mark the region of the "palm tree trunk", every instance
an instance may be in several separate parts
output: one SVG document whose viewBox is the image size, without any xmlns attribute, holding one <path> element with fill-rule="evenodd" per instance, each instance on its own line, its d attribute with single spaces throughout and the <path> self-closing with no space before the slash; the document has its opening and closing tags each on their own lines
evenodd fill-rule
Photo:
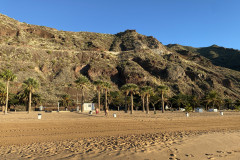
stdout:
<svg viewBox="0 0 240 160">
<path fill-rule="evenodd" d="M 7 81 L 6 88 L 7 86 L 6 91 L 7 89 L 6 101 L 5 114 L 7 114 L 8 104 L 8 93 L 9 81 Z"/>
<path fill-rule="evenodd" d="M 145 112 L 145 97 L 142 97 L 142 104 L 143 110 L 141 111 Z"/>
<path fill-rule="evenodd" d="M 78 108 L 78 89 L 77 91 L 77 95 L 76 100 L 77 98 L 76 102 L 77 110 Z"/>
<path fill-rule="evenodd" d="M 131 92 L 131 114 L 133 114 L 133 94 Z"/>
<path fill-rule="evenodd" d="M 84 96 L 83 87 L 81 91 L 82 92 L 81 95 L 82 93 L 81 104 L 81 112 L 84 112 Z"/>
<path fill-rule="evenodd" d="M 146 98 L 147 111 L 146 113 L 149 114 L 149 99 L 147 95 Z"/>
<path fill-rule="evenodd" d="M 153 106 L 154 110 L 154 114 L 156 114 L 156 109 L 154 104 Z"/>
<path fill-rule="evenodd" d="M 78 92 L 77 90 L 77 95 L 76 100 L 77 98 L 76 102 L 77 107 L 78 105 Z"/>
<path fill-rule="evenodd" d="M 125 95 L 125 112 L 126 114 L 128 110 L 127 103 L 127 95 Z"/>
<path fill-rule="evenodd" d="M 100 100 L 100 90 L 98 90 L 98 108 L 100 112 L 100 105 L 101 107 Z"/>
<path fill-rule="evenodd" d="M 108 98 L 107 97 L 107 89 L 105 89 L 105 115 L 107 115 L 108 111 L 108 107 L 107 102 Z"/>
<path fill-rule="evenodd" d="M 162 112 L 163 114 L 165 110 L 164 107 L 164 99 L 163 92 L 161 92 L 162 102 Z"/>
<path fill-rule="evenodd" d="M 28 113 L 32 112 L 31 111 L 31 104 L 32 92 L 30 90 L 29 95 L 29 106 Z"/>
</svg>

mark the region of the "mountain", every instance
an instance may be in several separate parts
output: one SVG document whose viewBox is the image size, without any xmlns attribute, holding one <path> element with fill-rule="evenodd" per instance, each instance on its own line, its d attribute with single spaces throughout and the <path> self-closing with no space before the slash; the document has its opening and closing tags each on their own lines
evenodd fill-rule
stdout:
<svg viewBox="0 0 240 160">
<path fill-rule="evenodd" d="M 199 96 L 203 96 L 206 91 L 215 90 L 224 98 L 240 99 L 240 74 L 239 69 L 228 67 L 219 60 L 213 61 L 202 48 L 197 48 L 181 46 L 177 47 L 174 45 L 165 46 L 152 36 L 141 35 L 134 30 L 128 30 L 115 34 L 105 34 L 86 32 L 74 32 L 60 31 L 48 27 L 32 25 L 20 22 L 1 14 L 0 15 L 0 71 L 7 68 L 13 70 L 18 77 L 17 81 L 13 82 L 11 88 L 13 93 L 21 90 L 21 84 L 27 78 L 32 77 L 36 79 L 40 82 L 41 86 L 39 91 L 46 101 L 51 102 L 56 102 L 61 94 L 68 93 L 75 99 L 76 92 L 76 88 L 73 87 L 74 81 L 80 74 L 87 76 L 91 82 L 98 79 L 110 82 L 113 86 L 113 90 L 118 90 L 124 83 L 135 83 L 139 85 L 149 85 L 154 86 L 163 84 L 169 86 L 169 95 L 173 95 L 178 93 L 193 94 Z M 88 91 L 88 99 L 95 93 L 93 85 L 89 85 Z M 219 51 L 215 54 L 223 53 Z M 239 51 L 233 50 L 237 53 Z"/>
<path fill-rule="evenodd" d="M 235 70 L 240 71 L 240 51 L 230 48 L 226 48 L 215 45 L 209 46 L 211 47 L 206 47 L 196 48 L 187 46 L 183 46 L 176 44 L 171 44 L 166 46 L 168 47 L 183 55 L 199 55 L 203 56 L 211 61 L 214 65 L 232 69 Z"/>
</svg>

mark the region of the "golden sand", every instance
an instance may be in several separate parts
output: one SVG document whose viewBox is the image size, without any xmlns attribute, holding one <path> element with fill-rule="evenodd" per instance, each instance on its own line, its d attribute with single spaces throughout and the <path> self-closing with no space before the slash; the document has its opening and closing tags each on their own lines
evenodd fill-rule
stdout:
<svg viewBox="0 0 240 160">
<path fill-rule="evenodd" d="M 6 115 L 0 114 L 0 159 L 105 159 L 113 160 L 116 159 L 132 159 L 136 160 L 147 159 L 179 159 L 183 160 L 192 159 L 212 159 L 237 160 L 240 156 L 240 112 L 224 112 L 223 117 L 218 113 L 190 113 L 190 117 L 186 117 L 184 112 L 167 112 L 163 114 L 159 112 L 156 114 L 151 113 L 148 115 L 140 111 L 134 112 L 133 116 L 120 111 L 118 112 L 110 112 L 108 117 L 105 117 L 103 112 L 97 115 L 89 115 L 85 113 L 64 112 L 60 113 L 42 113 L 42 120 L 37 119 L 39 112 L 25 113 L 10 113 Z M 114 113 L 118 114 L 116 118 L 112 117 Z"/>
</svg>

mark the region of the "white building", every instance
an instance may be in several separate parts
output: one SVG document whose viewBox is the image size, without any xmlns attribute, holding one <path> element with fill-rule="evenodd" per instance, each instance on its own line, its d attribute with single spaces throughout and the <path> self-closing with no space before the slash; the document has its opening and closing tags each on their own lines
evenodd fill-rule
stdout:
<svg viewBox="0 0 240 160">
<path fill-rule="evenodd" d="M 83 106 L 83 111 L 85 112 L 94 111 L 95 109 L 94 103 L 84 103 Z"/>
</svg>

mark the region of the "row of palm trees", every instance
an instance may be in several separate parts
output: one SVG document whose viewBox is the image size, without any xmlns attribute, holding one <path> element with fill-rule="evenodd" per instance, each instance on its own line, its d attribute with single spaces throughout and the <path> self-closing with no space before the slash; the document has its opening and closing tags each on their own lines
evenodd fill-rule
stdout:
<svg viewBox="0 0 240 160">
<path fill-rule="evenodd" d="M 122 86 L 119 91 L 114 92 L 110 92 L 111 84 L 108 82 L 100 80 L 93 81 L 93 83 L 97 92 L 98 109 L 100 110 L 101 102 L 101 93 L 104 92 L 104 110 L 107 112 L 109 108 L 109 103 L 111 100 L 112 104 L 119 105 L 117 103 L 121 94 L 123 94 L 125 98 L 125 112 L 129 111 L 127 103 L 130 95 L 130 113 L 133 114 L 134 102 L 134 95 L 137 95 L 141 97 L 142 111 L 148 114 L 149 112 L 149 103 L 153 107 L 155 114 L 156 112 L 155 105 L 161 103 L 161 109 L 163 114 L 165 110 L 165 103 L 167 103 L 171 106 L 176 105 L 176 106 L 186 108 L 192 110 L 204 103 L 206 111 L 209 107 L 210 104 L 213 108 L 217 105 L 220 110 L 220 104 L 224 102 L 220 97 L 217 92 L 213 91 L 210 92 L 200 99 L 199 97 L 180 94 L 170 97 L 167 96 L 168 88 L 167 86 L 161 85 L 156 87 L 146 86 L 140 87 L 137 85 L 132 83 L 128 83 Z M 8 70 L 4 70 L 4 71 L 0 73 L 0 78 L 4 80 L 6 85 L 0 84 L 0 104 L 5 104 L 5 115 L 7 111 L 9 95 L 9 83 L 17 78 L 12 71 Z M 23 82 L 23 88 L 24 92 L 28 94 L 28 112 L 32 111 L 31 110 L 32 98 L 34 92 L 38 89 L 39 85 L 37 81 L 33 78 L 29 78 Z M 85 89 L 89 87 L 90 83 L 89 79 L 81 74 L 74 82 L 77 88 L 77 91 L 81 90 L 81 113 L 84 109 L 83 107 L 85 94 Z M 233 101 L 225 99 L 225 104 L 229 104 Z M 78 91 L 77 93 L 77 106 L 78 104 Z M 68 101 L 71 98 L 68 96 Z"/>
<path fill-rule="evenodd" d="M 5 70 L 0 73 L 0 78 L 6 83 L 5 86 L 1 83 L 0 84 L 0 94 L 1 100 L 0 101 L 3 105 L 5 100 L 5 109 L 2 109 L 3 112 L 4 110 L 4 114 L 7 114 L 9 98 L 9 83 L 17 79 L 17 76 L 10 70 Z M 28 92 L 29 96 L 28 101 L 29 101 L 28 108 L 28 112 L 29 114 L 31 110 L 32 98 L 32 94 L 38 89 L 39 85 L 38 81 L 32 78 L 28 78 L 28 79 L 24 81 L 22 85 L 25 92 Z"/>
<path fill-rule="evenodd" d="M 167 93 L 169 87 L 162 85 L 155 87 L 147 86 L 139 87 L 135 84 L 130 83 L 122 86 L 119 91 L 113 91 L 108 94 L 109 104 L 116 106 L 125 104 L 125 112 L 129 111 L 127 103 L 131 104 L 130 105 L 130 113 L 133 114 L 134 103 L 134 99 L 141 98 L 141 104 L 143 112 L 149 113 L 149 103 L 153 108 L 156 114 L 156 109 L 155 105 L 159 103 L 162 113 L 166 112 L 165 111 L 165 102 L 171 109 L 175 108 L 179 110 L 181 108 L 185 108 L 187 112 L 193 111 L 197 108 L 202 108 L 204 105 L 206 111 L 210 108 L 214 108 L 223 109 L 223 107 L 230 109 L 234 109 L 240 108 L 240 101 L 238 100 L 234 101 L 230 99 L 222 99 L 218 93 L 214 90 L 206 93 L 205 95 L 201 97 L 194 95 L 188 95 L 180 93 L 171 97 L 169 97 Z M 125 103 L 121 103 L 121 94 L 123 94 L 125 98 L 124 99 Z M 98 104 L 100 104 L 100 99 L 98 95 Z M 105 102 L 107 97 L 105 95 Z M 138 102 L 135 104 L 139 106 Z"/>
<path fill-rule="evenodd" d="M 132 83 L 128 83 L 124 85 L 120 88 L 120 93 L 116 92 L 109 92 L 111 87 L 110 83 L 99 80 L 93 82 L 94 85 L 97 92 L 98 109 L 100 110 L 101 98 L 101 93 L 103 90 L 105 94 L 104 101 L 104 107 L 105 111 L 108 110 L 108 105 L 110 101 L 119 101 L 118 95 L 123 94 L 125 98 L 125 112 L 129 111 L 127 103 L 128 96 L 130 96 L 130 113 L 133 114 L 134 102 L 134 95 L 137 95 L 141 97 L 142 105 L 142 111 L 148 114 L 149 112 L 149 104 L 151 104 L 156 114 L 156 110 L 155 105 L 161 102 L 161 109 L 163 114 L 165 111 L 165 102 L 171 106 L 178 106 L 178 109 L 184 108 L 188 111 L 195 110 L 196 107 L 200 107 L 204 104 L 207 111 L 211 105 L 212 108 L 218 107 L 220 110 L 220 106 L 224 104 L 230 104 L 231 100 L 227 99 L 223 100 L 216 91 L 211 91 L 207 93 L 204 97 L 200 98 L 193 95 L 189 95 L 179 94 L 171 97 L 167 97 L 168 87 L 164 85 L 161 85 L 156 87 L 146 86 L 140 87 L 137 85 Z M 80 76 L 75 82 L 81 90 L 83 96 L 84 93 L 84 88 L 88 87 L 89 83 L 90 83 L 86 77 Z M 83 97 L 82 99 L 82 105 L 84 102 Z M 118 106 L 119 104 L 114 103 Z"/>
<path fill-rule="evenodd" d="M 154 95 L 155 93 L 152 87 L 148 86 L 143 86 L 145 87 L 139 88 L 136 84 L 130 83 L 123 85 L 120 89 L 125 96 L 125 112 L 129 111 L 128 110 L 127 103 L 127 96 L 130 95 L 131 101 L 131 108 L 130 113 L 133 114 L 134 102 L 133 97 L 135 94 L 139 94 L 142 98 L 143 110 L 145 113 L 145 109 L 147 114 L 149 113 L 149 100 L 150 96 Z M 98 109 L 100 110 L 101 106 L 101 92 L 104 91 L 105 96 L 104 100 L 105 98 L 104 108 L 105 112 L 108 112 L 108 94 L 111 87 L 111 84 L 107 82 L 101 80 L 97 80 L 93 82 L 93 83 L 97 92 Z M 89 84 L 87 77 L 83 76 L 79 76 L 75 82 L 77 86 L 81 91 L 82 96 L 82 100 L 81 111 L 83 111 L 84 95 L 84 90 Z M 165 99 L 164 98 L 165 92 L 169 89 L 165 86 L 158 86 L 157 89 L 157 91 L 161 93 L 161 99 Z M 164 100 L 162 102 L 162 106 L 164 106 Z M 162 107 L 162 112 L 164 112 L 164 107 Z M 146 110 L 145 107 L 145 98 L 146 100 Z M 154 109 L 155 111 L 155 106 Z"/>
<path fill-rule="evenodd" d="M 162 100 L 162 112 L 164 113 L 164 98 L 165 93 L 168 89 L 167 87 L 162 85 L 157 87 L 155 90 L 150 86 L 144 86 L 140 88 L 135 84 L 131 83 L 129 83 L 124 85 L 123 85 L 120 90 L 125 94 L 125 112 L 127 112 L 127 105 L 126 103 L 127 97 L 130 93 L 131 101 L 131 112 L 129 113 L 133 114 L 133 103 L 134 105 L 133 99 L 133 95 L 137 94 L 140 95 L 142 102 L 142 109 L 144 113 L 146 111 L 147 115 L 149 112 L 149 100 L 150 96 L 153 96 L 158 94 L 159 92 L 162 98 L 156 101 L 158 102 L 161 100 Z M 156 102 L 152 102 L 154 108 L 154 112 L 156 111 L 155 106 Z M 145 109 L 145 104 L 146 104 L 146 108 Z M 145 102 L 146 99 L 146 103 Z"/>
<path fill-rule="evenodd" d="M 131 99 L 131 112 L 129 113 L 133 114 L 133 95 L 136 94 L 140 95 L 142 102 L 142 111 L 145 112 L 145 110 L 147 114 L 149 113 L 149 109 L 150 97 L 154 97 L 153 98 L 151 101 L 151 103 L 154 109 L 154 113 L 156 113 L 156 110 L 155 105 L 159 102 L 161 101 L 162 102 L 161 106 L 162 110 L 162 113 L 164 113 L 165 99 L 166 92 L 168 91 L 168 87 L 163 85 L 157 86 L 155 89 L 150 86 L 144 86 L 140 88 L 135 84 L 129 83 L 130 84 L 126 84 L 121 87 L 121 92 L 122 90 L 125 94 L 125 99 L 130 93 Z M 127 112 L 127 105 L 125 100 L 125 112 Z M 145 109 L 145 104 L 146 104 L 146 108 Z M 146 99 L 146 103 L 145 102 Z"/>
<path fill-rule="evenodd" d="M 100 108 L 101 102 L 100 103 L 101 99 L 101 92 L 104 91 L 105 95 L 105 102 L 104 109 L 107 114 L 108 110 L 108 94 L 110 87 L 111 89 L 111 85 L 110 83 L 99 80 L 97 80 L 93 82 L 94 85 L 97 92 L 98 102 L 98 109 L 100 110 L 101 106 Z M 81 112 L 83 112 L 84 108 L 83 109 L 84 105 L 83 107 L 84 101 L 84 89 L 88 87 L 90 83 L 87 77 L 86 77 L 82 75 L 78 77 L 75 81 L 75 83 L 78 89 L 80 89 L 82 97 L 81 108 Z M 77 94 L 77 99 L 78 99 L 78 92 Z M 77 104 L 78 104 L 78 100 L 77 100 Z"/>
</svg>

